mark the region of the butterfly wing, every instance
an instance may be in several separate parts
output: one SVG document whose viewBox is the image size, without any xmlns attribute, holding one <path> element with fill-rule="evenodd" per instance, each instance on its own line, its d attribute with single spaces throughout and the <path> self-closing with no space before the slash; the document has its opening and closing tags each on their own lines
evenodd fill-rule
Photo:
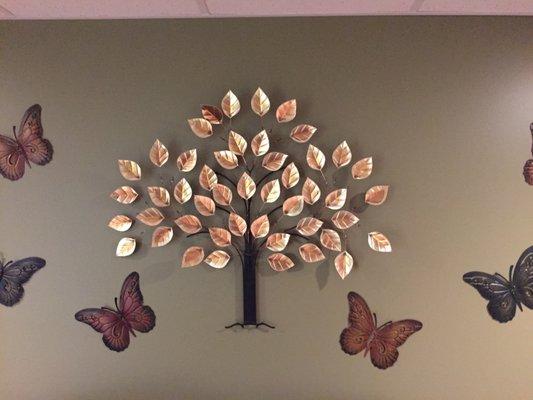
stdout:
<svg viewBox="0 0 533 400">
<path fill-rule="evenodd" d="M 516 289 L 518 299 L 528 308 L 533 309 L 533 246 L 531 246 L 522 253 L 516 264 L 512 280 L 513 284 Z"/>
<path fill-rule="evenodd" d="M 484 299 L 488 300 L 487 309 L 490 316 L 494 319 L 502 323 L 508 322 L 514 318 L 516 311 L 516 303 L 512 295 L 509 282 L 499 275 L 493 275 L 482 272 L 475 271 L 463 274 L 463 280 L 477 290 Z"/>
<path fill-rule="evenodd" d="M 96 331 L 103 334 L 102 340 L 106 346 L 111 350 L 118 352 L 125 350 L 129 345 L 130 339 L 129 334 L 129 330 L 126 323 L 122 319 L 119 313 L 107 308 L 91 308 L 78 311 L 75 315 L 75 319 L 81 322 L 89 325 Z"/>
<path fill-rule="evenodd" d="M 43 128 L 41 122 L 41 113 L 42 109 L 40 105 L 35 104 L 26 111 L 22 119 L 17 138 L 28 160 L 39 165 L 44 165 L 51 161 L 53 154 L 53 149 L 51 144 L 48 140 L 43 138 Z"/>
<path fill-rule="evenodd" d="M 370 356 L 373 365 L 380 369 L 386 369 L 393 365 L 396 361 L 399 354 L 397 348 L 403 344 L 412 334 L 418 331 L 422 328 L 422 323 L 415 320 L 402 320 L 400 321 L 388 323 L 381 327 L 377 330 L 374 337 L 370 343 Z"/>
<path fill-rule="evenodd" d="M 348 322 L 349 326 L 343 330 L 340 336 L 340 344 L 343 351 L 348 354 L 352 355 L 356 354 L 365 349 L 369 338 L 375 327 L 375 323 L 371 312 L 365 300 L 358 294 L 354 292 L 350 292 L 348 295 L 349 309 Z"/>
<path fill-rule="evenodd" d="M 135 330 L 143 333 L 148 332 L 155 327 L 155 314 L 151 308 L 143 305 L 143 298 L 139 284 L 139 274 L 136 272 L 132 272 L 126 279 L 122 287 L 119 303 L 119 310 L 121 311 L 131 327 Z"/>
<path fill-rule="evenodd" d="M 14 140 L 6 136 L 0 135 L 0 174 L 7 179 L 14 181 L 19 179 L 24 175 L 26 159 L 18 143 Z"/>
<path fill-rule="evenodd" d="M 22 285 L 26 283 L 33 275 L 37 271 L 45 266 L 46 262 L 44 259 L 36 257 L 30 257 L 11 263 L 9 263 L 2 268 L 2 274 L 0 278 L 0 303 L 6 306 L 12 306 L 20 301 L 24 294 L 24 289 Z"/>
</svg>

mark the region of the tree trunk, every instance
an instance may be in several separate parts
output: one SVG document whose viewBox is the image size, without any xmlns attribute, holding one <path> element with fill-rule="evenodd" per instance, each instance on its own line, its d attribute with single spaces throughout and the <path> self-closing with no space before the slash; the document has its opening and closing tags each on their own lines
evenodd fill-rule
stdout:
<svg viewBox="0 0 533 400">
<path fill-rule="evenodd" d="M 246 248 L 244 252 L 244 262 L 242 270 L 243 276 L 243 325 L 257 325 L 256 306 L 256 258 L 250 249 Z"/>
</svg>

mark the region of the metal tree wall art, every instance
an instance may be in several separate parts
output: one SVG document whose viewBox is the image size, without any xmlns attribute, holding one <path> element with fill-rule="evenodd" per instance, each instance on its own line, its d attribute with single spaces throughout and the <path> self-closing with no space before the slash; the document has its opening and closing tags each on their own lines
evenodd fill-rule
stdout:
<svg viewBox="0 0 533 400">
<path fill-rule="evenodd" d="M 352 163 L 352 152 L 346 140 L 337 145 L 329 157 L 310 141 L 317 133 L 317 128 L 309 123 L 291 123 L 297 116 L 297 102 L 293 99 L 284 102 L 270 115 L 270 100 L 259 87 L 251 97 L 251 110 L 260 118 L 252 126 L 236 127 L 236 116 L 242 113 L 240 101 L 231 90 L 221 100 L 221 106 L 205 105 L 201 107 L 201 117 L 191 118 L 188 122 L 193 133 L 202 140 L 211 140 L 199 149 L 185 149 L 175 160 L 179 176 L 172 176 L 168 181 L 161 177 L 160 186 L 149 186 L 145 189 L 151 203 L 145 200 L 146 208 L 138 213 L 135 219 L 145 225 L 153 227 L 152 247 L 161 247 L 170 243 L 174 235 L 173 222 L 188 238 L 200 235 L 209 235 L 213 246 L 193 245 L 185 250 L 182 256 L 181 267 L 187 268 L 196 266 L 203 262 L 214 268 L 225 268 L 232 257 L 240 262 L 243 273 L 243 322 L 232 325 L 268 325 L 257 321 L 256 308 L 256 269 L 265 261 L 274 271 L 283 272 L 293 267 L 298 258 L 285 252 L 293 245 L 304 263 L 318 263 L 331 256 L 339 276 L 343 279 L 352 271 L 354 260 L 347 247 L 346 232 L 358 224 L 359 219 L 350 203 L 349 187 L 354 183 L 368 178 L 372 173 L 373 163 L 371 156 Z M 150 163 L 157 169 L 164 166 L 170 158 L 168 148 L 157 139 L 149 152 Z M 130 186 L 120 186 L 110 196 L 121 204 L 140 203 L 138 190 Z M 369 188 L 364 195 L 366 205 L 379 206 L 387 199 L 388 185 L 378 185 Z M 127 181 L 140 181 L 142 169 L 134 160 L 119 160 L 119 170 Z M 368 232 L 368 243 L 371 249 L 380 252 L 391 252 L 391 244 L 383 232 Z M 109 223 L 110 227 L 121 232 L 128 231 L 134 222 L 134 218 L 127 215 L 116 215 Z M 128 256 L 136 250 L 136 238 L 124 237 L 119 242 L 116 252 L 117 256 Z M 222 143 L 221 139 L 226 143 L 222 148 L 213 147 L 212 160 L 197 168 L 198 152 L 212 144 Z M 290 123 L 289 129 L 281 129 Z M 293 159 L 288 155 L 292 149 Z"/>
</svg>

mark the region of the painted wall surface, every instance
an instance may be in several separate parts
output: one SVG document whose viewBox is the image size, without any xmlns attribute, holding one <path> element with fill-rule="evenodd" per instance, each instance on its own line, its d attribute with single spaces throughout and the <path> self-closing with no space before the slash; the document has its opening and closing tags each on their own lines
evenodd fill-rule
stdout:
<svg viewBox="0 0 533 400">
<path fill-rule="evenodd" d="M 345 399 L 413 400 L 531 398 L 533 311 L 522 312 L 508 325 L 490 320 L 481 297 L 460 279 L 465 271 L 479 269 L 503 273 L 532 242 L 532 188 L 524 183 L 520 172 L 530 150 L 529 125 L 533 118 L 533 20 L 529 18 L 329 18 L 302 19 L 74 22 L 0 22 L 0 128 L 7 135 L 27 107 L 37 101 L 42 105 L 45 134 L 55 145 L 54 160 L 46 167 L 35 167 L 18 183 L 0 180 L 0 249 L 11 259 L 34 255 L 46 258 L 47 266 L 30 280 L 24 301 L 13 309 L 0 308 L 0 392 L 5 399 Z M 349 243 L 359 266 L 342 282 L 331 264 L 304 265 L 281 275 L 270 272 L 265 260 L 260 266 L 258 295 L 260 318 L 278 326 L 274 331 L 227 331 L 222 326 L 240 317 L 240 270 L 235 263 L 221 271 L 203 267 L 181 270 L 177 263 L 188 244 L 179 237 L 169 246 L 154 250 L 145 245 L 132 257 L 118 260 L 113 253 L 120 235 L 106 227 L 108 219 L 123 209 L 108 194 L 124 182 L 115 164 L 119 157 L 147 162 L 148 150 L 158 136 L 174 154 L 202 144 L 190 131 L 186 119 L 198 115 L 201 103 L 216 103 L 232 88 L 245 105 L 259 84 L 276 104 L 293 97 L 299 99 L 299 119 L 319 126 L 315 142 L 328 153 L 346 137 L 357 158 L 373 154 L 376 167 L 372 177 L 357 186 L 363 190 L 374 184 L 391 184 L 390 198 L 383 206 L 366 210 Z M 376 369 L 361 356 L 349 357 L 340 350 L 337 336 L 346 325 L 348 293 L 351 289 L 362 294 L 383 321 L 411 317 L 422 321 L 425 327 L 400 348 L 398 364 L 384 372 Z M 108 352 L 95 333 L 72 318 L 77 309 L 111 303 L 127 273 L 138 270 L 145 299 L 158 315 L 155 331 L 139 335 L 123 354 Z M 365 234 L 373 228 L 387 233 L 394 246 L 392 255 L 375 254 L 367 247 Z M 251 123 L 240 130 L 250 137 L 258 128 Z"/>
</svg>

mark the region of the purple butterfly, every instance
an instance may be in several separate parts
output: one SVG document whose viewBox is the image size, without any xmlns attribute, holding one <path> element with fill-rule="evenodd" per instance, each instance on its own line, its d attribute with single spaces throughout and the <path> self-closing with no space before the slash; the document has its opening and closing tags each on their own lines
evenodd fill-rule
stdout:
<svg viewBox="0 0 533 400">
<path fill-rule="evenodd" d="M 24 289 L 22 285 L 26 283 L 33 275 L 37 271 L 45 266 L 46 262 L 44 259 L 36 257 L 29 257 L 14 262 L 10 261 L 4 265 L 2 261 L 0 261 L 0 304 L 11 307 L 19 302 L 22 298 L 24 294 Z"/>
<path fill-rule="evenodd" d="M 108 307 L 83 309 L 75 314 L 76 320 L 88 324 L 96 331 L 103 334 L 102 340 L 109 349 L 118 352 L 125 350 L 129 346 L 130 340 L 130 333 L 134 336 L 136 336 L 134 331 L 145 333 L 151 331 L 155 326 L 155 321 L 156 317 L 152 309 L 148 306 L 143 305 L 143 297 L 139 287 L 139 274 L 133 271 L 124 281 L 120 295 L 119 303 L 115 297 L 115 302 L 116 310 Z"/>
</svg>

